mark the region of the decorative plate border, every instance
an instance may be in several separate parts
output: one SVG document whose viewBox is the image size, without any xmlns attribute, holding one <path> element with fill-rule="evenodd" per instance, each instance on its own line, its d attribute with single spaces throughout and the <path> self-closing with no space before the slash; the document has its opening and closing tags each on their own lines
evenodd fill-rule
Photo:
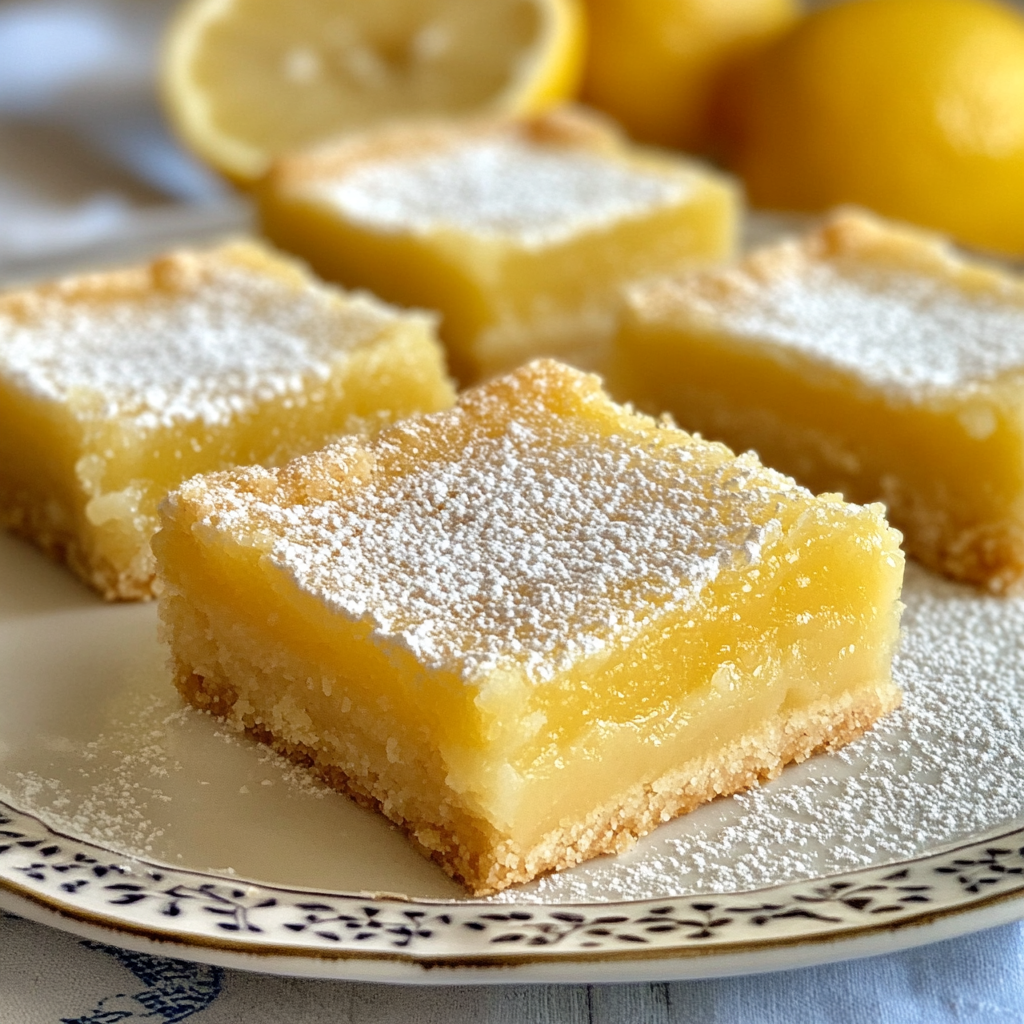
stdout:
<svg viewBox="0 0 1024 1024">
<path fill-rule="evenodd" d="M 120 857 L 93 844 L 55 832 L 38 819 L 0 801 L 0 905 L 6 892 L 57 912 L 65 920 L 91 923 L 197 948 L 317 958 L 392 957 L 430 964 L 498 959 L 504 964 L 571 957 L 641 956 L 764 945 L 793 940 L 822 941 L 879 925 L 889 927 L 986 904 L 997 898 L 1024 897 L 1024 826 L 920 859 L 749 892 L 614 903 L 560 905 L 433 901 L 302 891 L 242 881 Z"/>
</svg>

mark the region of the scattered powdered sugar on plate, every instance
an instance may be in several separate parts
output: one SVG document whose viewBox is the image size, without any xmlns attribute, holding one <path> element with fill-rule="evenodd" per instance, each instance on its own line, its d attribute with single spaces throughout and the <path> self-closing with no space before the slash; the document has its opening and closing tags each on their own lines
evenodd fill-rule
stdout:
<svg viewBox="0 0 1024 1024">
<path fill-rule="evenodd" d="M 0 781 L 0 794 L 15 805 L 38 814 L 52 827 L 67 834 L 84 837 L 115 852 L 135 856 L 151 856 L 165 830 L 153 820 L 152 803 L 169 801 L 160 782 L 182 767 L 166 749 L 168 714 L 180 713 L 167 698 L 144 694 L 132 702 L 126 719 L 88 742 L 48 744 L 64 770 L 46 774 L 32 770 L 13 771 Z"/>
<path fill-rule="evenodd" d="M 111 273 L 106 293 L 99 275 L 0 301 L 0 376 L 28 393 L 73 407 L 80 415 L 99 418 L 124 417 L 140 429 L 166 427 L 180 422 L 225 423 L 260 402 L 302 395 L 312 384 L 328 380 L 335 364 L 347 351 L 376 337 L 398 314 L 380 303 L 310 282 L 301 288 L 293 279 L 218 254 L 251 248 L 240 243 L 219 251 L 174 254 L 149 268 Z"/>
<path fill-rule="evenodd" d="M 439 152 L 383 159 L 357 167 L 340 179 L 311 185 L 309 193 L 334 207 L 354 222 L 385 232 L 423 234 L 448 227 L 482 237 L 507 237 L 530 249 L 556 244 L 584 232 L 682 201 L 693 187 L 684 176 L 655 173 L 600 154 L 513 139 L 473 139 Z"/>
<path fill-rule="evenodd" d="M 1024 600 L 987 597 L 908 565 L 904 598 L 907 605 L 894 673 L 905 692 L 905 704 L 861 739 L 834 755 L 819 756 L 787 770 L 771 784 L 706 806 L 655 831 L 625 856 L 601 859 L 491 898 L 496 902 L 540 901 L 545 903 L 656 898 L 677 894 L 740 891 L 911 858 L 1024 819 Z"/>
<path fill-rule="evenodd" d="M 170 805 L 191 802 L 199 787 L 212 785 L 198 776 L 216 776 L 208 762 L 198 766 L 193 749 L 200 737 L 227 758 L 225 747 L 234 748 L 252 765 L 254 777 L 243 789 L 281 785 L 294 795 L 320 800 L 335 795 L 320 779 L 261 744 L 256 744 L 182 701 L 160 673 L 162 686 L 154 687 L 152 679 L 138 678 L 139 692 L 123 694 L 104 729 L 88 741 L 47 738 L 41 740 L 50 758 L 49 770 L 0 769 L 0 798 L 41 817 L 52 829 L 85 838 L 123 856 L 168 858 L 166 845 L 175 846 Z"/>
</svg>

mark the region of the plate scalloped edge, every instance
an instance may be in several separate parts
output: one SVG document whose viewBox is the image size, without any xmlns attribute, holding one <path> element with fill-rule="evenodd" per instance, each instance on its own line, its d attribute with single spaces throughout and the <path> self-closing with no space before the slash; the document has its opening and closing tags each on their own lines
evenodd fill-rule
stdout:
<svg viewBox="0 0 1024 1024">
<path fill-rule="evenodd" d="M 517 968 L 548 967 L 529 980 L 609 981 L 637 975 L 636 969 L 607 971 L 615 962 L 645 961 L 644 978 L 704 977 L 759 968 L 731 954 L 820 945 L 945 920 L 948 925 L 897 945 L 905 947 L 1024 917 L 1024 825 L 924 857 L 756 891 L 625 902 L 554 905 L 435 901 L 287 889 L 117 856 L 93 844 L 57 833 L 35 817 L 0 802 L 0 907 L 79 934 L 114 930 L 114 940 L 140 949 L 247 969 L 299 975 L 428 983 L 519 981 Z M 760 967 L 767 970 L 881 952 L 893 945 L 882 940 L 856 949 L 838 944 L 835 954 L 787 955 Z M 423 968 L 454 967 L 437 975 Z M 500 973 L 479 971 L 490 966 L 505 968 Z M 964 916 L 962 928 L 946 919 Z"/>
</svg>

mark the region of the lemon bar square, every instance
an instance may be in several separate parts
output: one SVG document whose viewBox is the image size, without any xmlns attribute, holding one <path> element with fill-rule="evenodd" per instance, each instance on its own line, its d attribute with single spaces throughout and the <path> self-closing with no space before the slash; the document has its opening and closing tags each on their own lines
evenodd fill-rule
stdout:
<svg viewBox="0 0 1024 1024">
<path fill-rule="evenodd" d="M 534 356 L 553 355 L 595 369 L 603 359 L 613 329 L 619 286 L 630 279 L 731 256 L 737 228 L 738 193 L 728 179 L 683 158 L 631 146 L 602 120 L 564 109 L 528 120 L 506 119 L 399 127 L 347 139 L 328 148 L 279 160 L 258 191 L 263 230 L 277 244 L 304 257 L 323 276 L 346 285 L 364 287 L 395 303 L 438 309 L 453 372 L 465 383 L 507 370 Z"/>
<path fill-rule="evenodd" d="M 187 699 L 272 745 L 396 822 L 449 873 L 479 896 L 629 845 L 662 821 L 777 774 L 784 764 L 848 742 L 901 700 L 889 668 L 898 630 L 903 563 L 898 534 L 885 523 L 880 506 L 849 506 L 834 496 L 816 497 L 756 461 L 615 405 L 596 378 L 553 361 L 538 361 L 462 394 L 454 410 L 403 421 L 372 439 L 349 438 L 276 469 L 246 468 L 194 478 L 168 497 L 154 544 L 165 583 L 160 599 L 162 630 L 170 644 L 176 684 Z"/>
<path fill-rule="evenodd" d="M 755 449 L 764 461 L 816 491 L 835 491 L 856 502 L 883 501 L 892 524 L 903 532 L 906 551 L 933 569 L 1000 594 L 1020 590 L 1024 571 L 1024 281 L 1001 270 L 961 257 L 938 237 L 854 210 L 841 210 L 806 235 L 757 250 L 734 267 L 648 282 L 631 287 L 613 361 L 611 390 L 649 410 L 669 411 L 683 426 L 721 440 L 739 450 Z"/>
<path fill-rule="evenodd" d="M 317 283 L 299 264 L 253 242 L 239 240 L 208 251 L 171 253 L 146 266 L 81 276 L 0 297 L 0 522 L 62 560 L 108 599 L 142 599 L 152 596 L 155 569 L 149 542 L 157 524 L 157 505 L 170 488 L 196 473 L 249 462 L 278 463 L 320 446 L 342 430 L 373 427 L 405 413 L 444 408 L 455 399 L 431 316 L 402 314 L 378 302 Z"/>
</svg>

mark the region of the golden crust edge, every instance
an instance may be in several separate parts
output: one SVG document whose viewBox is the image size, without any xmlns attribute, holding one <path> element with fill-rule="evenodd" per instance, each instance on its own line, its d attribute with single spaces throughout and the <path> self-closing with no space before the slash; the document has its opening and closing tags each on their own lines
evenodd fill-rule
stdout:
<svg viewBox="0 0 1024 1024">
<path fill-rule="evenodd" d="M 904 533 L 904 546 L 910 556 L 928 568 L 958 582 L 969 584 L 998 597 L 1014 597 L 1024 594 L 1024 523 L 1017 520 L 1002 520 L 957 527 L 948 524 L 941 511 L 900 507 L 890 515 Z"/>
<path fill-rule="evenodd" d="M 887 679 L 842 694 L 836 701 L 825 697 L 803 709 L 783 709 L 758 731 L 730 742 L 716 755 L 691 760 L 652 781 L 637 783 L 612 800 L 593 809 L 583 820 L 551 831 L 526 851 L 507 838 L 471 849 L 454 831 L 433 821 L 411 822 L 385 809 L 386 789 L 355 778 L 337 765 L 319 763 L 318 752 L 260 726 L 244 730 L 295 763 L 308 768 L 332 788 L 355 799 L 359 804 L 378 810 L 404 830 L 419 851 L 468 888 L 474 897 L 483 897 L 606 854 L 625 852 L 654 828 L 720 796 L 730 796 L 776 777 L 787 764 L 800 762 L 821 751 L 838 749 L 858 738 L 903 701 L 901 691 Z M 228 719 L 234 692 L 180 666 L 175 685 L 191 705 Z M 486 833 L 478 827 L 471 830 L 482 838 Z"/>
<path fill-rule="evenodd" d="M 637 783 L 616 799 L 594 809 L 584 821 L 550 834 L 522 858 L 529 865 L 540 861 L 538 868 L 523 870 L 518 863 L 485 880 L 485 887 L 474 889 L 474 895 L 490 895 L 510 885 L 528 882 L 539 875 L 568 868 L 597 856 L 624 852 L 656 827 L 717 798 L 741 792 L 777 777 L 788 763 L 798 763 L 819 752 L 838 749 L 863 735 L 880 717 L 899 706 L 903 697 L 894 684 L 872 687 L 857 704 L 848 693 L 835 705 L 825 698 L 800 711 L 784 712 L 767 722 L 761 731 L 741 737 L 726 746 L 717 757 L 694 759 L 648 783 Z"/>
<path fill-rule="evenodd" d="M 537 114 L 521 115 L 503 113 L 464 118 L 457 121 L 433 119 L 390 124 L 372 131 L 334 140 L 300 152 L 287 154 L 274 159 L 260 187 L 289 191 L 325 177 L 341 175 L 367 163 L 414 157 L 444 149 L 465 139 L 514 138 L 596 152 L 616 152 L 624 146 L 624 136 L 613 122 L 594 111 L 571 105 L 564 105 Z"/>
<path fill-rule="evenodd" d="M 765 284 L 806 273 L 811 268 L 828 263 L 855 265 L 867 263 L 942 279 L 968 292 L 997 295 L 1002 300 L 1024 306 L 1024 285 L 1012 272 L 972 254 L 962 255 L 946 236 L 899 221 L 887 219 L 857 206 L 841 206 L 831 210 L 805 232 L 759 246 L 734 263 L 724 266 L 691 269 L 682 273 L 658 276 L 627 285 L 623 291 L 623 314 L 641 323 L 668 321 L 689 324 L 701 316 L 693 310 L 693 302 L 741 302 Z"/>
</svg>

